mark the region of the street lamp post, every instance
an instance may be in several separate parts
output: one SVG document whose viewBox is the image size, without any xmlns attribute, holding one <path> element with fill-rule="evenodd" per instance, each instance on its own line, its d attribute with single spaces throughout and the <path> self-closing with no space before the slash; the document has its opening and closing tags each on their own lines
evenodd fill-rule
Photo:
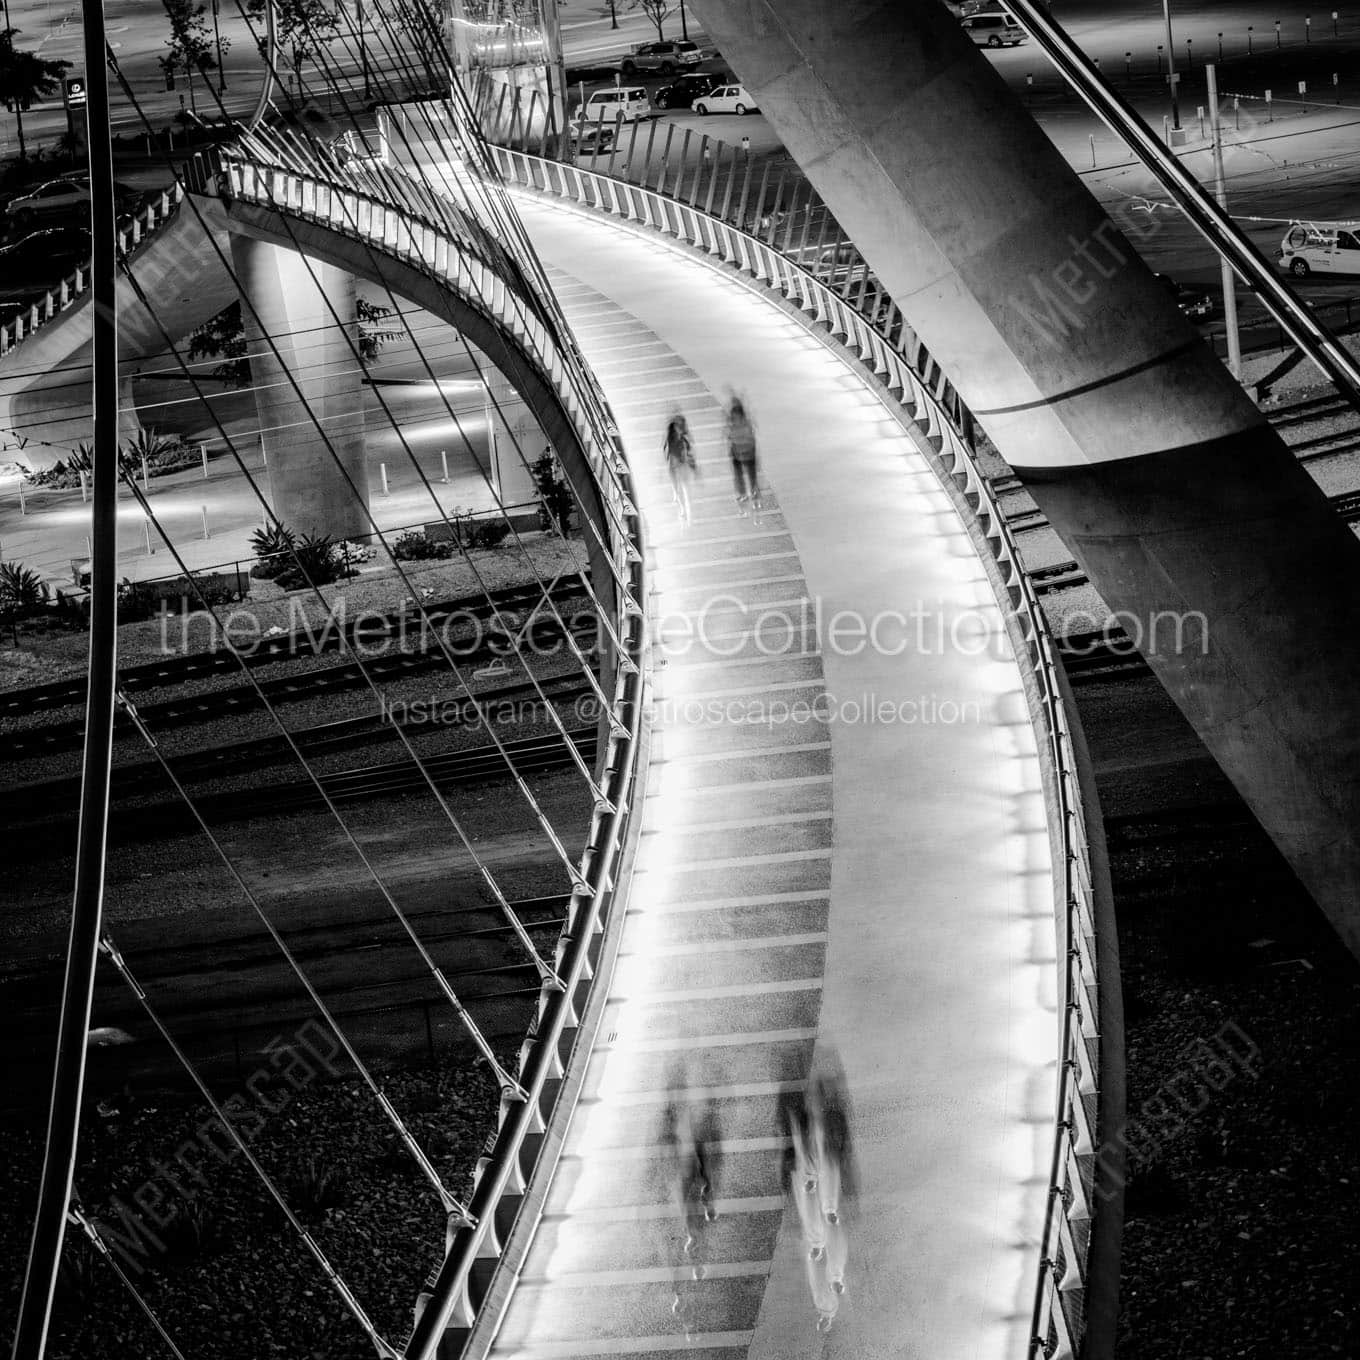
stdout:
<svg viewBox="0 0 1360 1360">
<path fill-rule="evenodd" d="M 355 0 L 355 9 L 358 43 L 360 55 L 365 99 L 371 98 L 371 80 L 364 25 L 364 11 L 363 0 Z"/>
<path fill-rule="evenodd" d="M 217 66 L 219 76 L 218 93 L 225 91 L 227 84 L 223 56 L 219 22 L 219 0 L 212 0 L 211 10 L 212 14 Z"/>
<path fill-rule="evenodd" d="M 1174 60 L 1174 45 L 1170 9 L 1170 0 L 1163 0 L 1163 6 L 1166 29 L 1166 46 L 1167 76 L 1170 92 L 1171 125 L 1174 130 L 1180 130 L 1180 125 L 1177 90 L 1177 77 Z"/>
<path fill-rule="evenodd" d="M 687 21 L 685 4 L 685 0 L 680 0 L 679 7 L 682 35 L 682 39 L 687 41 L 689 37 L 687 29 Z"/>
</svg>

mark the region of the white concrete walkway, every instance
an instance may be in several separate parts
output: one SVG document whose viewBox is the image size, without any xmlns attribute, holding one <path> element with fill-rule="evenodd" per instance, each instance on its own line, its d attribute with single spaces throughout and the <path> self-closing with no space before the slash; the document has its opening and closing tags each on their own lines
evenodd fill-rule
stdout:
<svg viewBox="0 0 1360 1360">
<path fill-rule="evenodd" d="M 656 613 L 675 640 L 709 607 L 707 637 L 657 671 L 657 760 L 643 813 L 643 845 L 602 1036 L 539 1231 L 493 1350 L 504 1357 L 647 1356 L 694 1349 L 716 1358 L 1023 1357 L 1051 1146 L 1057 1024 L 1052 888 L 1040 770 L 1020 681 L 981 564 L 922 457 L 859 375 L 770 302 L 677 249 L 563 207 L 520 198 L 523 215 L 621 422 L 650 536 Z M 816 1331 L 795 1215 L 784 1207 L 776 1098 L 805 1082 L 815 1052 L 839 1052 L 851 1094 L 860 1194 L 849 1210 L 848 1291 L 830 1333 Z M 712 1104 L 724 1132 L 718 1218 L 683 1257 L 657 1127 L 674 1082 Z M 748 401 L 771 494 L 761 522 L 736 517 L 719 410 L 729 384 Z M 703 466 L 691 529 L 678 526 L 659 450 L 670 411 L 688 413 Z"/>
</svg>

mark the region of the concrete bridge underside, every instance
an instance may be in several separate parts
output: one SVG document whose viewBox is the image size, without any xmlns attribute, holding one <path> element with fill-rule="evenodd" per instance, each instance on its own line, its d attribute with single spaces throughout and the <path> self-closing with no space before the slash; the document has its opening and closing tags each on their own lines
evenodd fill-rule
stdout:
<svg viewBox="0 0 1360 1360">
<path fill-rule="evenodd" d="M 125 434 L 139 428 L 131 388 L 142 367 L 173 368 L 166 353 L 242 294 L 238 280 L 254 304 L 241 308 L 256 378 L 257 421 L 268 442 L 271 506 L 282 521 L 301 532 L 327 533 L 338 539 L 367 536 L 372 530 L 367 511 L 361 396 L 363 374 L 355 357 L 354 280 L 362 279 L 450 324 L 487 358 L 497 374 L 497 387 L 514 393 L 560 458 L 584 505 L 598 507 L 598 495 L 572 424 L 551 387 L 497 320 L 431 275 L 377 249 L 371 243 L 321 224 L 240 202 L 228 206 L 213 196 L 196 196 L 138 250 L 133 266 L 141 294 L 125 276 L 119 279 L 118 305 L 122 419 Z M 92 438 L 90 406 L 90 301 L 87 295 L 33 334 L 0 361 L 0 437 L 30 466 L 49 466 Z M 15 449 L 16 431 L 28 442 Z"/>
<path fill-rule="evenodd" d="M 1124 615 L 1155 672 L 1353 951 L 1360 948 L 1360 546 L 1256 408 L 1174 306 L 1132 247 L 942 5 L 884 0 L 694 0 L 694 7 L 781 137 L 1110 606 Z M 1167 647 L 1155 631 L 1189 619 L 1188 645 Z"/>
</svg>

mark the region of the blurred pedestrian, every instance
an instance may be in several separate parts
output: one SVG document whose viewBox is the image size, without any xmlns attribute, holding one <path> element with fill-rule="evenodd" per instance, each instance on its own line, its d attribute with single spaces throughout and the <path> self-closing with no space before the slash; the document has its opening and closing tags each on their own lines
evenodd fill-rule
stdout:
<svg viewBox="0 0 1360 1360">
<path fill-rule="evenodd" d="M 809 1078 L 806 1093 L 785 1091 L 780 1097 L 778 1118 L 790 1142 L 785 1157 L 786 1186 L 799 1218 L 804 1250 L 804 1266 L 820 1332 L 829 1330 L 839 1310 L 841 1296 L 845 1293 L 849 1251 L 844 1219 L 844 1200 L 855 1193 L 855 1178 L 850 1131 L 849 1098 L 838 1059 L 832 1052 L 824 1054 Z"/>
<path fill-rule="evenodd" d="M 681 525 L 688 526 L 691 519 L 690 486 L 697 473 L 697 465 L 686 417 L 677 412 L 669 421 L 663 443 L 663 449 L 676 503 L 679 507 Z"/>
<path fill-rule="evenodd" d="M 726 421 L 726 435 L 733 472 L 739 515 L 745 516 L 748 505 L 757 512 L 762 508 L 758 479 L 757 451 L 753 425 L 741 399 L 733 394 L 728 407 Z"/>
</svg>

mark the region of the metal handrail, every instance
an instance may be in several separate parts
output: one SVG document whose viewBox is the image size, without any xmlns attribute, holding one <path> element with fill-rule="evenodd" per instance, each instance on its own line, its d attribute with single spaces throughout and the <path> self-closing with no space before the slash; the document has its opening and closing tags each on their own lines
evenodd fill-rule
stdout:
<svg viewBox="0 0 1360 1360">
<path fill-rule="evenodd" d="M 496 163 L 505 180 L 668 234 L 768 285 L 824 327 L 888 388 L 935 447 L 948 475 L 971 507 L 1000 572 L 1024 636 L 1037 687 L 1046 754 L 1054 780 L 1062 859 L 1059 876 L 1062 900 L 1056 904 L 1062 1023 L 1058 1055 L 1058 1094 L 1048 1193 L 1040 1234 L 1029 1355 L 1032 1360 L 1065 1360 L 1076 1355 L 1081 1342 L 1095 1151 L 1086 1100 L 1099 1101 L 1099 1056 L 1088 1049 L 1099 1033 L 1093 878 L 1078 766 L 1051 633 L 1009 527 L 963 427 L 942 396 L 943 381 L 917 370 L 905 348 L 872 324 L 869 318 L 792 258 L 748 232 L 691 204 L 636 184 L 510 148 L 493 147 Z"/>
<path fill-rule="evenodd" d="M 403 194 L 400 208 L 392 206 L 393 183 L 365 186 L 344 175 L 322 176 L 313 167 L 253 161 L 237 149 L 218 151 L 215 165 L 231 198 L 327 225 L 438 278 L 441 285 L 498 319 L 552 386 L 578 435 L 606 509 L 606 548 L 619 588 L 614 632 L 621 642 L 599 783 L 603 797 L 594 810 L 578 882 L 554 961 L 553 976 L 542 985 L 535 1024 L 520 1051 L 518 1080 L 526 1098 L 503 1094 L 498 1132 L 479 1164 L 467 1215 L 449 1218 L 444 1260 L 418 1302 L 415 1324 L 404 1353 L 408 1360 L 427 1360 L 449 1327 L 470 1326 L 477 1310 L 470 1279 L 474 1263 L 503 1250 L 499 1224 L 509 1200 L 521 1195 L 539 1151 L 534 1140 L 551 1116 L 571 1034 L 578 1027 L 594 975 L 594 954 L 630 827 L 643 707 L 645 624 L 640 602 L 645 596 L 642 527 L 617 431 L 601 391 L 573 345 L 563 343 L 539 306 L 511 287 L 469 247 L 466 215 L 446 213 L 443 200 Z"/>
<path fill-rule="evenodd" d="M 86 265 L 78 268 L 61 282 L 0 328 L 0 356 L 7 354 L 21 341 L 82 298 L 90 289 L 90 268 Z M 141 208 L 129 226 L 120 230 L 118 238 L 118 251 L 121 256 L 130 256 L 146 238 L 174 217 L 183 198 L 183 187 L 176 183 Z"/>
</svg>

